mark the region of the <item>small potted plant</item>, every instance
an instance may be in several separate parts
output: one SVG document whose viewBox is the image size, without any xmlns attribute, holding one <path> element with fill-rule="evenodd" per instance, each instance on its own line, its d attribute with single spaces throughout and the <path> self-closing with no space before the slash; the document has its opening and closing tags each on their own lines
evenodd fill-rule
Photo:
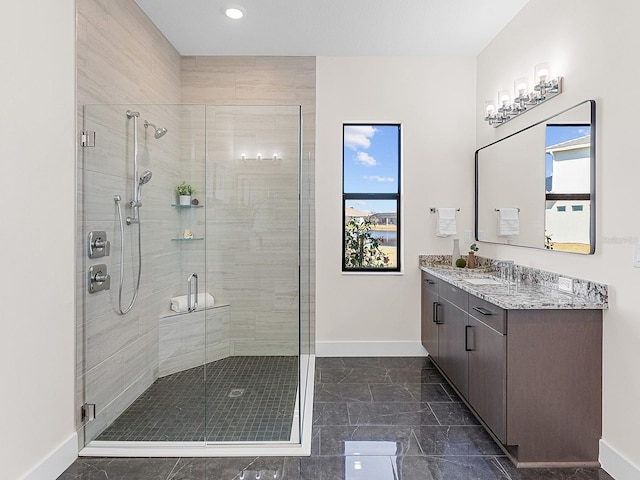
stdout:
<svg viewBox="0 0 640 480">
<path fill-rule="evenodd" d="M 476 264 L 476 261 L 475 254 L 479 249 L 479 248 L 475 243 L 471 245 L 470 245 L 469 249 L 470 249 L 468 256 L 468 268 L 473 269 L 471 268 L 475 268 Z"/>
<path fill-rule="evenodd" d="M 179 205 L 191 205 L 191 196 L 196 190 L 189 184 L 184 181 L 176 188 L 179 195 Z"/>
</svg>

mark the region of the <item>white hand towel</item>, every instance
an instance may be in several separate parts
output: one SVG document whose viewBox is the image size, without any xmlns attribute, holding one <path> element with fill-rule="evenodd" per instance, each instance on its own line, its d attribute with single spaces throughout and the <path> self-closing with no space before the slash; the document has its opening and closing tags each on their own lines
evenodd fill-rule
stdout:
<svg viewBox="0 0 640 480">
<path fill-rule="evenodd" d="M 440 237 L 445 237 L 457 234 L 456 215 L 456 208 L 438 208 L 436 211 L 436 235 Z"/>
<path fill-rule="evenodd" d="M 497 236 L 514 236 L 519 234 L 519 212 L 517 208 L 500 207 L 498 213 Z"/>
<path fill-rule="evenodd" d="M 171 310 L 178 313 L 183 313 L 188 311 L 188 299 L 187 295 L 180 296 L 171 298 L 170 305 Z M 214 306 L 215 302 L 214 298 L 211 294 L 207 293 L 199 293 L 197 297 L 197 304 L 198 302 L 197 310 L 205 308 L 210 308 Z M 191 305 L 193 306 L 195 298 L 192 294 Z"/>
</svg>

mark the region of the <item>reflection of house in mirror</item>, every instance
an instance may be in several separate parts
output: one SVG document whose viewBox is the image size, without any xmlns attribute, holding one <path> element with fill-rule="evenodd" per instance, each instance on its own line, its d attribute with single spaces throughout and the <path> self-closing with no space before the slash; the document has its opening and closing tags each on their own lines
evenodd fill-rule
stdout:
<svg viewBox="0 0 640 480">
<path fill-rule="evenodd" d="M 547 146 L 546 205 L 545 225 L 546 235 L 550 237 L 552 249 L 577 252 L 589 253 L 590 237 L 591 150 L 591 138 L 589 134 L 567 140 Z M 548 127 L 547 143 L 550 140 L 549 129 L 553 129 L 557 133 L 559 129 L 581 131 L 574 126 L 555 125 Z"/>
</svg>

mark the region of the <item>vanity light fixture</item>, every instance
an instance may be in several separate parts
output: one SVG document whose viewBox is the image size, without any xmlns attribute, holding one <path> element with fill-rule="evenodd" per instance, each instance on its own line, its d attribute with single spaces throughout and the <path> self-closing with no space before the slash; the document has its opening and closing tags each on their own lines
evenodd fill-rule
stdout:
<svg viewBox="0 0 640 480">
<path fill-rule="evenodd" d="M 498 93 L 497 109 L 495 102 L 490 100 L 485 102 L 484 119 L 490 126 L 497 127 L 562 93 L 562 77 L 558 76 L 553 79 L 550 74 L 551 70 L 549 64 L 545 63 L 534 66 L 534 83 L 533 90 L 529 91 L 528 81 L 526 77 L 517 78 L 514 82 L 514 87 L 513 98 L 508 90 L 503 90 Z"/>
</svg>

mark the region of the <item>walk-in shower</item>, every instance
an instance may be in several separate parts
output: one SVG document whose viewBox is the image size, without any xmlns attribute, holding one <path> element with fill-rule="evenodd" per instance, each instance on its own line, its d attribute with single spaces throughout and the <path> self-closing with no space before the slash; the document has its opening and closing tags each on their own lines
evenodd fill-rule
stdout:
<svg viewBox="0 0 640 480">
<path fill-rule="evenodd" d="M 81 314 L 78 319 L 78 411 L 93 413 L 77 420 L 83 455 L 163 456 L 292 455 L 308 453 L 311 428 L 313 362 L 309 304 L 310 272 L 309 194 L 302 186 L 309 186 L 309 166 L 302 162 L 300 107 L 273 106 L 133 105 L 86 105 L 83 130 L 95 133 L 95 147 L 84 147 L 79 172 L 83 238 L 95 230 L 112 243 L 99 272 L 120 277 L 119 288 L 91 292 L 83 285 Z M 189 204 L 178 201 L 176 188 L 184 181 L 194 189 Z M 80 252 L 83 273 L 95 265 L 86 252 Z M 127 191 L 131 196 L 128 217 L 121 208 Z"/>
</svg>

